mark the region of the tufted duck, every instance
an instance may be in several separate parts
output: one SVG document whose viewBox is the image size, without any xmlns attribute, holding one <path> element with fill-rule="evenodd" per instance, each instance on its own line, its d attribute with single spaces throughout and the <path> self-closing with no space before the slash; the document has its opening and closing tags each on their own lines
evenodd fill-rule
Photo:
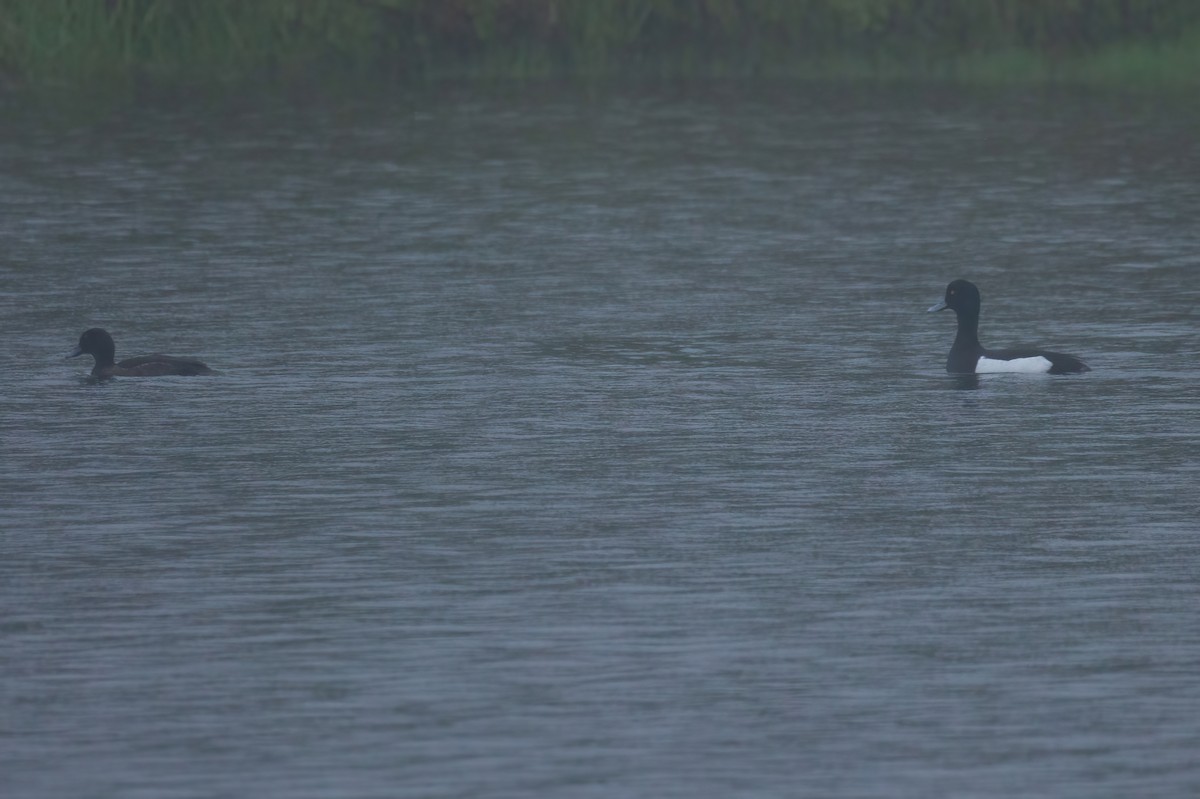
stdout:
<svg viewBox="0 0 1200 799">
<path fill-rule="evenodd" d="M 116 376 L 140 377 L 173 375 L 186 376 L 216 374 L 206 364 L 194 358 L 176 357 L 157 354 L 132 358 L 115 363 L 115 344 L 109 333 L 101 328 L 92 328 L 81 334 L 78 345 L 68 358 L 77 357 L 84 354 L 92 355 L 95 363 L 91 373 L 95 378 L 106 378 Z"/>
<path fill-rule="evenodd" d="M 978 330 L 981 302 L 980 292 L 974 283 L 959 279 L 951 282 L 946 289 L 944 300 L 929 308 L 929 312 L 953 309 L 957 316 L 957 334 L 945 365 L 949 373 L 982 373 L 1015 372 L 1061 374 L 1089 372 L 1090 368 L 1075 356 L 1034 349 L 987 350 L 981 345 L 978 338 Z"/>
</svg>

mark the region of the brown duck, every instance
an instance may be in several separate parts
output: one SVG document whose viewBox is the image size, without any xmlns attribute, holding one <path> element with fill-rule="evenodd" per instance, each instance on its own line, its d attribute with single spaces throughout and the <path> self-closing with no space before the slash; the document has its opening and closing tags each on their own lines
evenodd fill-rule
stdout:
<svg viewBox="0 0 1200 799">
<path fill-rule="evenodd" d="M 156 354 L 141 356 L 115 363 L 115 344 L 109 332 L 99 328 L 92 328 L 81 334 L 78 344 L 68 358 L 89 354 L 95 359 L 91 375 L 96 378 L 165 376 L 169 375 L 186 376 L 216 374 L 206 364 L 197 359 Z"/>
</svg>

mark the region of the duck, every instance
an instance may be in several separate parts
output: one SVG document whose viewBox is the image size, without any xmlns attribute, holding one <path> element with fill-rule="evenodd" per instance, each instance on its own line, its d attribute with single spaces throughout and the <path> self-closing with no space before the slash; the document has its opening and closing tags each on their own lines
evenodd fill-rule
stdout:
<svg viewBox="0 0 1200 799">
<path fill-rule="evenodd" d="M 210 375 L 216 373 L 199 359 L 155 354 L 128 359 L 115 363 L 115 344 L 113 338 L 105 329 L 91 328 L 81 334 L 77 346 L 67 357 L 72 358 L 87 354 L 92 355 L 95 364 L 90 375 L 99 379 L 114 377 L 145 377 L 174 375 L 181 376 Z"/>
<path fill-rule="evenodd" d="M 948 308 L 955 311 L 957 318 L 957 334 L 949 353 L 946 364 L 946 371 L 953 374 L 976 374 L 1009 372 L 1026 373 L 1045 373 L 1055 375 L 1084 373 L 1091 370 L 1080 358 L 1072 355 L 1030 348 L 992 350 L 982 347 L 978 337 L 978 330 L 982 296 L 977 286 L 968 280 L 956 279 L 948 284 L 943 300 L 930 307 L 927 312 L 937 312 Z"/>
</svg>

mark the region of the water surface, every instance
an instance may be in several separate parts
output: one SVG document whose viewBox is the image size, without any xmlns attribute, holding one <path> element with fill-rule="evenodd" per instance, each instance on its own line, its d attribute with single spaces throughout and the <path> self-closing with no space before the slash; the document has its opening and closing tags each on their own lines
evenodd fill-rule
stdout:
<svg viewBox="0 0 1200 799">
<path fill-rule="evenodd" d="M 0 123 L 0 324 L 7 375 L 0 401 L 0 786 L 8 796 L 579 796 L 1188 796 L 1200 791 L 1197 544 L 1200 154 L 1195 107 L 1168 97 L 937 91 L 745 87 L 616 92 L 450 90 L 438 95 L 135 108 L 98 120 L 9 107 Z M 1079 377 L 993 375 L 966 382 L 943 373 L 954 317 L 923 313 L 955 276 L 981 285 L 985 345 L 1033 344 L 1081 355 L 1094 369 Z M 84 328 L 109 328 L 123 357 L 155 351 L 203 357 L 220 376 L 90 382 L 87 362 L 61 360 Z"/>
</svg>

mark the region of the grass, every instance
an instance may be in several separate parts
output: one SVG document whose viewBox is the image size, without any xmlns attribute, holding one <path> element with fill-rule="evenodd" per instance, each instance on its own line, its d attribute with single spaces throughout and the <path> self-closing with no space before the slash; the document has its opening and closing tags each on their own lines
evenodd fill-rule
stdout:
<svg viewBox="0 0 1200 799">
<path fill-rule="evenodd" d="M 246 81 L 311 81 L 334 77 L 351 80 L 417 82 L 442 78 L 614 80 L 677 77 L 780 77 L 879 81 L 933 79 L 969 83 L 1036 83 L 1057 82 L 1195 87 L 1200 81 L 1200 4 L 1192 0 L 695 0 L 0 0 L 0 75 L 8 87 L 95 89 L 150 84 L 164 88 L 182 85 L 239 85 Z"/>
</svg>

